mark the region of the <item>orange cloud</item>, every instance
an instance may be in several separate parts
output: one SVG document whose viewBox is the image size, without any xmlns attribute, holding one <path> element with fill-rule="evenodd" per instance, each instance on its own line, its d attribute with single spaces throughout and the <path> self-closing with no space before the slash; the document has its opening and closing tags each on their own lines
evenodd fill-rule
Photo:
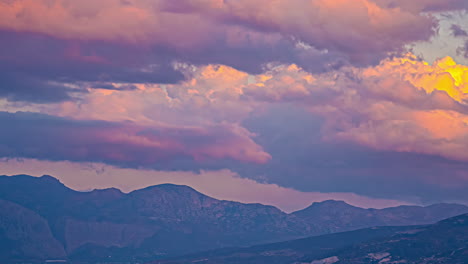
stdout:
<svg viewBox="0 0 468 264">
<path fill-rule="evenodd" d="M 438 60 L 432 65 L 418 60 L 410 55 L 408 57 L 388 60 L 376 67 L 365 70 L 362 76 L 369 77 L 385 75 L 390 75 L 384 72 L 389 72 L 394 75 L 396 74 L 400 75 L 402 80 L 407 81 L 414 86 L 422 90 L 429 94 L 435 91 L 443 91 L 445 92 L 456 101 L 461 102 L 466 98 L 465 93 L 468 92 L 468 67 L 463 65 L 458 65 L 452 58 L 448 57 Z"/>
</svg>

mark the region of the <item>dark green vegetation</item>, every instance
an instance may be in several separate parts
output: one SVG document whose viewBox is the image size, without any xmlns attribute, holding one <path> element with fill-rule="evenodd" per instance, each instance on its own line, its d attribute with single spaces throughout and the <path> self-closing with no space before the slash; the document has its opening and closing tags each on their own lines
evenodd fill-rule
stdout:
<svg viewBox="0 0 468 264">
<path fill-rule="evenodd" d="M 168 261 L 157 261 L 153 264 L 177 264 L 188 263 L 211 264 L 219 263 L 226 264 L 335 264 L 390 264 L 394 263 L 421 264 L 468 264 L 468 213 L 460 216 L 451 218 L 432 225 L 399 227 L 379 227 L 341 233 L 320 236 L 278 243 L 239 249 L 229 249 L 207 252 Z"/>
<path fill-rule="evenodd" d="M 459 205 L 443 204 L 426 207 L 404 206 L 379 210 L 353 207 L 343 202 L 329 201 L 313 204 L 308 208 L 288 215 L 274 207 L 257 204 L 245 204 L 214 199 L 198 192 L 189 187 L 166 184 L 150 187 L 125 194 L 116 189 L 97 190 L 90 192 L 79 192 L 69 189 L 54 178 L 47 176 L 36 178 L 28 176 L 0 177 L 0 263 L 37 262 L 53 259 L 67 259 L 76 262 L 90 263 L 103 262 L 126 262 L 147 261 L 203 251 L 228 247 L 243 247 L 259 244 L 290 240 L 304 237 L 358 229 L 372 226 L 428 224 L 453 216 L 468 212 L 468 207 Z M 355 240 L 341 241 L 345 243 L 358 242 L 367 237 L 363 235 Z"/>
</svg>

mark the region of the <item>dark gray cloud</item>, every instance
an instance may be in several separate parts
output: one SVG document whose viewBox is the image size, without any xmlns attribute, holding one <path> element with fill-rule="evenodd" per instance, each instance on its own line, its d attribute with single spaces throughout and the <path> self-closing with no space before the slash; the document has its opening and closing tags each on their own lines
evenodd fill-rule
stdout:
<svg viewBox="0 0 468 264">
<path fill-rule="evenodd" d="M 468 9 L 468 2 L 465 0 L 415 0 L 411 1 L 403 0 L 372 0 L 376 3 L 383 6 L 391 8 L 400 8 L 414 12 L 437 12 L 448 11 L 461 10 Z"/>
<path fill-rule="evenodd" d="M 44 103 L 61 101 L 71 99 L 71 92 L 84 92 L 83 88 L 109 88 L 114 83 L 127 83 L 131 84 L 138 83 L 175 83 L 185 78 L 183 74 L 175 69 L 172 64 L 173 60 L 163 51 L 156 55 L 146 54 L 149 50 L 143 51 L 136 47 L 123 46 L 111 43 L 70 41 L 58 39 L 38 34 L 0 31 L 0 41 L 2 45 L 0 51 L 0 96 L 12 101 L 24 101 Z"/>
<path fill-rule="evenodd" d="M 451 28 L 453 36 L 458 37 L 468 37 L 468 32 L 466 31 L 460 26 L 456 24 L 452 24 Z"/>
<path fill-rule="evenodd" d="M 460 47 L 457 49 L 457 53 L 462 56 L 463 56 L 468 59 L 468 40 L 466 41 L 465 41 L 464 45 Z"/>
<path fill-rule="evenodd" d="M 42 80 L 31 76 L 18 73 L 10 72 L 7 69 L 3 70 L 0 67 L 0 97 L 3 97 L 10 101 L 25 101 L 37 103 L 47 103 L 63 101 L 72 99 L 71 98 L 70 94 L 73 90 L 63 84 L 46 80 Z"/>
</svg>

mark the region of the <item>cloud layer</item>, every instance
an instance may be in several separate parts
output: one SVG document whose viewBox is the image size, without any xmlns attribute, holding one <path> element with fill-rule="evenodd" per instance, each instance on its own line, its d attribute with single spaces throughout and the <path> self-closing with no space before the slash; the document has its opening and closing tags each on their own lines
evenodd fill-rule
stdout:
<svg viewBox="0 0 468 264">
<path fill-rule="evenodd" d="M 166 0 L 121 1 L 115 0 L 92 1 L 52 0 L 1 0 L 0 5 L 0 31 L 42 35 L 92 49 L 79 54 L 79 59 L 103 63 L 107 53 L 95 45 L 102 43 L 110 45 L 118 44 L 145 49 L 146 53 L 169 54 L 170 60 L 183 61 L 197 64 L 220 63 L 248 70 L 260 70 L 263 64 L 275 61 L 299 64 L 303 67 L 312 68 L 317 64 L 338 64 L 348 62 L 360 64 L 376 63 L 390 52 L 401 52 L 406 45 L 416 41 L 427 40 L 436 33 L 437 19 L 426 12 L 462 10 L 466 8 L 466 2 L 462 0 L 441 1 L 437 0 L 409 1 L 337 0 L 290 1 L 242 0 L 229 1 L 207 0 L 184 0 L 175 2 Z M 155 57 L 151 64 L 167 63 Z"/>
<path fill-rule="evenodd" d="M 237 136 L 238 124 L 249 116 L 260 112 L 270 104 L 293 102 L 308 110 L 313 115 L 321 116 L 326 121 L 321 129 L 323 139 L 358 143 L 375 149 L 436 155 L 450 159 L 468 161 L 468 156 L 464 150 L 467 146 L 468 107 L 466 103 L 468 87 L 468 67 L 457 64 L 449 57 L 440 60 L 431 65 L 412 56 L 384 60 L 375 67 L 362 68 L 350 67 L 337 71 L 320 74 L 311 74 L 295 65 L 276 67 L 260 75 L 253 76 L 226 66 L 208 66 L 197 69 L 192 73 L 195 77 L 180 84 L 172 85 L 135 85 L 136 90 L 120 91 L 111 91 L 90 89 L 88 95 L 78 103 L 63 103 L 48 110 L 50 114 L 83 119 L 95 119 L 122 122 L 127 120 L 151 126 L 163 125 L 178 127 L 188 125 L 205 127 L 222 126 Z M 244 131 L 243 135 L 248 138 L 248 132 Z"/>
</svg>

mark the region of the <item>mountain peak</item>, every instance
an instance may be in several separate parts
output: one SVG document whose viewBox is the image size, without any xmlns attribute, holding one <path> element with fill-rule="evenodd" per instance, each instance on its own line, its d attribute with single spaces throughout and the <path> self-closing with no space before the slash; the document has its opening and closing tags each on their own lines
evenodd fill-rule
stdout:
<svg viewBox="0 0 468 264">
<path fill-rule="evenodd" d="M 326 200 L 318 202 L 313 202 L 316 204 L 334 204 L 349 205 L 349 204 L 342 200 Z"/>
<path fill-rule="evenodd" d="M 0 180 L 1 179 L 10 183 L 9 184 L 25 185 L 34 184 L 34 185 L 39 184 L 46 186 L 55 186 L 60 188 L 64 187 L 68 189 L 65 185 L 56 178 L 52 176 L 48 175 L 44 175 L 40 177 L 30 176 L 31 175 L 20 174 L 22 175 L 5 176 L 7 175 L 0 176 Z"/>
<path fill-rule="evenodd" d="M 315 202 L 308 207 L 302 210 L 294 212 L 293 214 L 300 217 L 313 218 L 322 217 L 325 215 L 332 215 L 339 218 L 346 214 L 361 214 L 366 211 L 366 209 L 358 207 L 353 206 L 343 201 L 331 200 L 325 200 L 327 201 Z"/>
<path fill-rule="evenodd" d="M 105 189 L 95 189 L 89 192 L 92 195 L 96 196 L 105 197 L 116 198 L 121 197 L 125 195 L 120 189 L 114 188 L 107 188 Z"/>
<path fill-rule="evenodd" d="M 217 200 L 197 191 L 189 186 L 172 184 L 166 183 L 168 184 L 163 184 L 151 186 L 141 189 L 133 191 L 128 195 L 131 197 L 139 197 L 139 199 L 150 200 L 154 202 L 158 201 L 158 203 L 172 203 L 174 204 L 198 201 L 202 200 L 207 201 L 212 201 Z"/>
<path fill-rule="evenodd" d="M 60 180 L 52 176 L 48 175 L 41 175 L 43 176 L 36 178 L 39 179 L 41 181 L 46 182 L 44 183 L 55 184 L 64 185 Z"/>
<path fill-rule="evenodd" d="M 204 195 L 191 187 L 186 185 L 180 185 L 168 183 L 164 183 L 166 184 L 161 184 L 157 185 L 149 186 L 145 188 L 133 191 L 132 193 L 139 192 L 140 192 L 161 191 L 179 193 L 196 193 L 200 195 Z"/>
<path fill-rule="evenodd" d="M 331 207 L 340 208 L 359 208 L 349 204 L 344 201 L 340 200 L 324 200 L 326 201 L 314 202 L 308 207 L 305 209 L 312 208 L 327 208 Z"/>
<path fill-rule="evenodd" d="M 155 185 L 154 187 L 166 189 L 184 189 L 188 190 L 195 191 L 192 187 L 185 185 L 181 185 L 169 183 L 165 183 L 163 184 Z"/>
</svg>

